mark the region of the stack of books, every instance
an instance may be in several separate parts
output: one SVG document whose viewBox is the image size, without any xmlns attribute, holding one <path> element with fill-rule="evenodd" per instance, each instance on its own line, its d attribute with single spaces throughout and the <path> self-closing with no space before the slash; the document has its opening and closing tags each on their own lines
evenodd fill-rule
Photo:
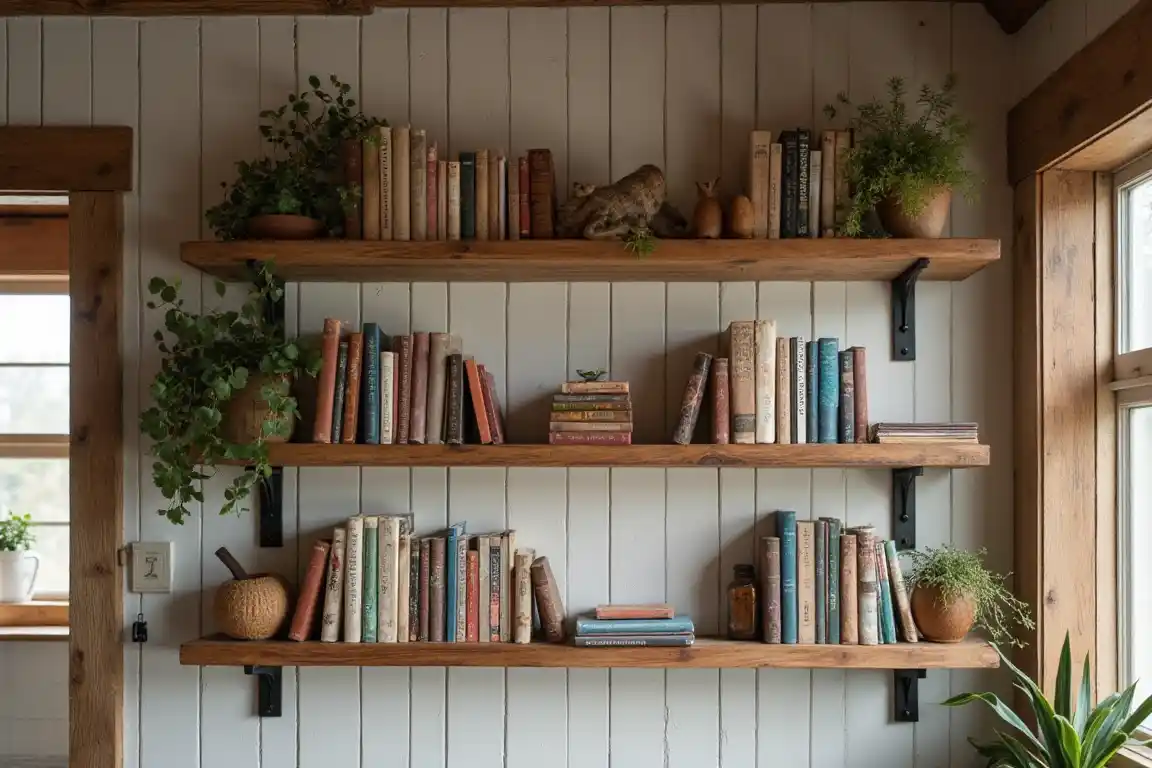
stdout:
<svg viewBox="0 0 1152 768">
<path fill-rule="evenodd" d="M 776 512 L 778 536 L 761 538 L 760 573 L 763 638 L 765 643 L 874 645 L 918 641 L 918 633 L 911 614 L 909 598 L 894 541 L 877 540 L 871 525 L 846 530 L 839 519 L 797 520 L 795 511 Z"/>
<path fill-rule="evenodd" d="M 562 383 L 561 393 L 554 396 L 550 417 L 549 442 L 554 445 L 631 445 L 633 425 L 632 412 L 628 381 L 590 381 L 582 380 Z"/>
<path fill-rule="evenodd" d="M 459 336 L 442 333 L 417 332 L 409 335 L 387 336 L 376 323 L 364 323 L 362 331 L 345 333 L 340 319 L 326 318 L 324 325 L 312 441 L 316 443 L 418 444 L 504 443 L 503 418 L 493 376 L 482 364 L 463 354 Z"/>
<path fill-rule="evenodd" d="M 602 605 L 597 607 L 594 616 L 577 618 L 575 645 L 585 647 L 679 647 L 692 645 L 695 639 L 693 620 L 688 616 L 676 616 L 671 606 L 662 604 L 652 605 Z"/>
<path fill-rule="evenodd" d="M 356 516 L 314 545 L 288 637 L 302 642 L 318 634 L 321 642 L 379 643 L 436 642 L 531 642 L 534 615 L 539 617 L 543 640 L 561 643 L 565 637 L 563 605 L 548 560 L 530 549 L 516 548 L 514 531 L 475 535 L 466 534 L 463 522 L 435 536 L 414 537 L 411 516 Z M 319 630 L 314 634 L 315 616 L 320 615 Z"/>
<path fill-rule="evenodd" d="M 815 146 L 813 132 L 805 127 L 781 132 L 774 143 L 772 131 L 752 130 L 751 135 L 749 181 L 749 197 L 753 206 L 753 237 L 761 238 L 833 237 L 842 226 L 849 206 L 849 185 L 845 165 L 852 142 L 851 131 L 826 130 L 819 137 L 819 148 Z"/>
<path fill-rule="evenodd" d="M 978 443 L 978 425 L 974 423 L 886 423 L 882 422 L 872 426 L 871 441 L 878 443 Z"/>
</svg>

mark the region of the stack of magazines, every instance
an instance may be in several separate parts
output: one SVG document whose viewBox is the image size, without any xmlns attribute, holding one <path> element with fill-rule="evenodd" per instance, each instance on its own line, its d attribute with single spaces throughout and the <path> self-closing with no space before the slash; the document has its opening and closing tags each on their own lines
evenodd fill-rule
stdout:
<svg viewBox="0 0 1152 768">
<path fill-rule="evenodd" d="M 594 616 L 577 617 L 575 645 L 585 647 L 679 647 L 692 645 L 694 641 L 694 625 L 690 616 L 676 616 L 672 607 L 665 604 L 649 605 L 602 605 L 597 607 Z"/>
<path fill-rule="evenodd" d="M 978 425 L 974 423 L 887 423 L 881 422 L 872 426 L 871 441 L 877 443 L 978 443 Z"/>
</svg>

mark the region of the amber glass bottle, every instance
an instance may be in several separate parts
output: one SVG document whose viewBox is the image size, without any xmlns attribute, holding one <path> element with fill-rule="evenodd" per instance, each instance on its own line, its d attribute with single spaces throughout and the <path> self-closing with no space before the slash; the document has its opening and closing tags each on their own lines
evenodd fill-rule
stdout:
<svg viewBox="0 0 1152 768">
<path fill-rule="evenodd" d="M 755 576 L 755 570 L 752 565 L 743 564 L 734 566 L 734 577 L 728 588 L 728 638 L 735 640 L 756 640 L 756 624 L 758 612 Z"/>
</svg>

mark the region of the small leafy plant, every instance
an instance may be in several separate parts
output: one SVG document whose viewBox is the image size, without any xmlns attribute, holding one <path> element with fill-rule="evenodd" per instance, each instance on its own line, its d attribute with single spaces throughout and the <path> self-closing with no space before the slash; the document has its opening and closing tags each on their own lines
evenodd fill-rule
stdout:
<svg viewBox="0 0 1152 768">
<path fill-rule="evenodd" d="M 837 102 L 841 107 L 856 108 L 856 116 L 848 121 L 856 143 L 848 152 L 846 171 L 853 192 L 842 231 L 846 236 L 859 236 L 863 229 L 863 218 L 881 201 L 890 196 L 896 196 L 907 215 L 914 217 L 921 214 L 937 189 L 947 187 L 969 196 L 974 192 L 975 176 L 963 164 L 964 150 L 971 131 L 971 123 L 954 114 L 956 78 L 950 73 L 939 90 L 924 84 L 915 103 L 920 116 L 912 118 L 905 102 L 906 90 L 903 78 L 893 77 L 887 83 L 888 97 L 883 101 L 877 99 L 855 106 L 843 92 L 838 95 Z M 827 105 L 824 111 L 831 120 L 837 116 L 837 105 Z"/>
<path fill-rule="evenodd" d="M 12 552 L 29 550 L 34 542 L 35 537 L 31 529 L 31 515 L 27 514 L 22 516 L 11 512 L 7 519 L 0 519 L 0 551 Z"/>
<path fill-rule="evenodd" d="M 249 218 L 266 214 L 295 214 L 320 220 L 330 234 L 342 233 L 344 212 L 360 195 L 359 187 L 343 183 L 341 168 L 341 146 L 347 140 L 366 140 L 373 128 L 387 123 L 352 110 L 358 103 L 348 95 L 352 89 L 333 75 L 329 78 L 334 95 L 323 89 L 319 77 L 309 76 L 310 90 L 288 95 L 288 101 L 277 109 L 261 111 L 260 133 L 272 148 L 269 155 L 258 160 L 237 162 L 238 178 L 230 188 L 224 182 L 225 198 L 206 212 L 207 221 L 221 239 L 227 240 L 245 237 Z"/>
<path fill-rule="evenodd" d="M 1016 678 L 1015 686 L 1029 702 L 1037 726 L 1033 732 L 1017 714 L 992 693 L 967 693 L 948 699 L 943 705 L 955 707 L 978 701 L 986 704 L 1020 736 L 997 730 L 997 740 L 985 744 L 968 739 L 979 755 L 987 759 L 988 768 L 1104 768 L 1117 752 L 1128 743 L 1144 745 L 1152 742 L 1134 742 L 1132 737 L 1142 723 L 1152 715 L 1152 696 L 1132 710 L 1136 684 L 1106 698 L 1095 709 L 1090 708 L 1092 694 L 1089 657 L 1085 656 L 1075 712 L 1072 708 L 1070 643 L 1067 633 L 1059 660 L 1054 701 L 1049 702 L 1037 684 L 1019 669 L 996 647 L 997 653 Z"/>
<path fill-rule="evenodd" d="M 206 472 L 222 460 L 242 460 L 249 467 L 225 489 L 221 516 L 243 508 L 257 480 L 271 476 L 266 440 L 270 437 L 287 437 L 299 409 L 290 391 L 291 380 L 300 374 L 315 376 L 319 367 L 318 354 L 284 337 L 283 323 L 269 317 L 265 307 L 282 300 L 283 288 L 267 263 L 257 269 L 251 289 L 239 311 L 213 310 L 198 314 L 187 311 L 178 295 L 180 284 L 155 277 L 149 283 L 149 292 L 158 299 L 147 303 L 147 307 L 164 311 L 164 331 L 153 334 L 163 359 L 150 391 L 155 404 L 140 415 L 141 431 L 152 440 L 153 480 L 169 504 L 161 513 L 178 525 L 190 514 L 188 504 L 204 501 L 202 482 L 213 475 Z M 222 434 L 223 411 L 234 395 L 247 387 L 251 376 L 266 376 L 259 395 L 269 408 L 258 437 L 252 445 L 228 442 Z M 224 296 L 224 284 L 216 282 L 217 294 Z"/>
<path fill-rule="evenodd" d="M 1004 583 L 1011 574 L 997 575 L 983 566 L 982 559 L 987 553 L 984 548 L 972 553 L 946 545 L 939 548 L 927 548 L 905 552 L 910 564 L 907 580 L 911 588 L 933 588 L 939 591 L 939 600 L 949 603 L 959 599 L 970 598 L 975 604 L 975 624 L 985 630 L 994 642 L 1023 646 L 1010 629 L 1014 625 L 1030 629 L 1035 627 L 1028 605 L 1011 594 Z"/>
<path fill-rule="evenodd" d="M 655 251 L 656 245 L 656 239 L 651 229 L 646 227 L 634 227 L 629 230 L 624 240 L 625 249 L 640 257 L 644 257 L 650 255 Z"/>
</svg>

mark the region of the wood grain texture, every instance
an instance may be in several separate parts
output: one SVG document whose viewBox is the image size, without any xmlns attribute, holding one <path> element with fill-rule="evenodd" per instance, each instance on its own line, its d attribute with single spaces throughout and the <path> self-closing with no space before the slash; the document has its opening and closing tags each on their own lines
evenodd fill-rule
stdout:
<svg viewBox="0 0 1152 768">
<path fill-rule="evenodd" d="M 0 128 L 0 188 L 27 191 L 126 191 L 132 189 L 132 129 L 125 127 L 4 127 Z"/>
<path fill-rule="evenodd" d="M 0 627 L 68 627 L 69 605 L 67 601 L 35 601 L 24 603 L 8 603 L 0 604 Z"/>
<path fill-rule="evenodd" d="M 357 644 L 277 641 L 235 641 L 216 635 L 181 644 L 180 653 L 182 665 L 217 666 L 265 665 L 274 666 L 415 666 L 619 668 L 790 668 L 901 669 L 996 668 L 1000 662 L 995 652 L 986 642 L 970 639 L 954 645 L 925 643 L 873 646 L 779 645 L 698 638 L 694 646 L 683 648 L 578 648 L 573 646 L 533 643 L 525 645 L 464 643 Z"/>
<path fill-rule="evenodd" d="M 68 268 L 68 233 L 69 227 L 67 217 L 51 218 L 24 216 L 1 216 L 0 221 L 0 272 L 5 280 L 67 280 Z"/>
<path fill-rule="evenodd" d="M 573 240 L 482 242 L 392 242 L 320 240 L 306 241 L 187 242 L 181 246 L 182 261 L 218 277 L 233 280 L 247 279 L 247 261 L 275 259 L 277 274 L 288 280 L 383 281 L 387 280 L 516 281 L 605 281 L 886 280 L 896 277 L 920 257 L 932 260 L 922 280 L 962 280 L 1000 258 L 1000 243 L 995 240 L 963 239 L 919 240 L 796 239 L 768 241 L 661 241 L 654 254 L 640 260 L 617 242 Z"/>
<path fill-rule="evenodd" d="M 38 627 L 0 627 L 0 643 L 5 642 L 69 642 L 70 632 L 68 627 L 53 626 L 42 626 Z"/>
<path fill-rule="evenodd" d="M 0 436 L 0 459 L 7 458 L 67 458 L 69 454 L 69 436 L 63 434 L 51 435 L 25 435 L 6 435 Z M 4 605 L 0 604 L 0 610 Z"/>
</svg>

